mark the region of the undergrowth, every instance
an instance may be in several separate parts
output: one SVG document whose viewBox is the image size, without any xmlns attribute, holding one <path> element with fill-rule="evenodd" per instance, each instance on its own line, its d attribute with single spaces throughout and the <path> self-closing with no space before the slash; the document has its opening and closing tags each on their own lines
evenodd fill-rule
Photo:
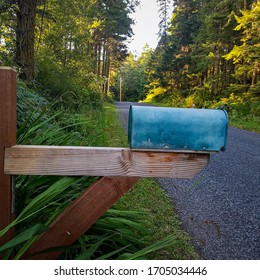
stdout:
<svg viewBox="0 0 260 280">
<path fill-rule="evenodd" d="M 227 94 L 227 97 L 221 97 L 215 96 L 214 98 L 210 98 L 209 94 L 198 92 L 194 88 L 195 92 L 186 98 L 178 96 L 178 94 L 173 95 L 169 94 L 161 93 L 157 95 L 153 94 L 148 94 L 144 102 L 148 102 L 156 106 L 161 106 L 178 107 L 189 108 L 193 107 L 198 108 L 217 108 L 224 107 L 228 111 L 230 123 L 233 126 L 255 132 L 260 132 L 260 99 L 258 94 L 252 93 L 239 93 L 235 94 L 233 93 Z"/>
</svg>

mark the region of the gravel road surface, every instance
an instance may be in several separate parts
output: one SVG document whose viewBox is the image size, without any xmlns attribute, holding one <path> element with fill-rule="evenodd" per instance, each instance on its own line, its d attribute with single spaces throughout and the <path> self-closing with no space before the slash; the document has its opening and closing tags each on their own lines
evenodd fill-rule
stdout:
<svg viewBox="0 0 260 280">
<path fill-rule="evenodd" d="M 191 180 L 175 179 L 159 179 L 160 186 L 167 192 L 179 214 L 182 224 L 183 229 L 191 235 L 195 246 L 202 259 L 215 260 L 219 259 L 224 260 L 231 259 L 236 260 L 255 259 L 260 260 L 260 134 L 252 133 L 231 127 L 229 128 L 227 150 L 218 154 L 211 155 L 210 162 L 207 168 Z M 115 104 L 120 110 L 119 116 L 124 127 L 127 128 L 127 123 L 128 109 L 131 104 L 138 105 L 138 103 L 132 103 L 128 102 L 120 103 Z"/>
</svg>

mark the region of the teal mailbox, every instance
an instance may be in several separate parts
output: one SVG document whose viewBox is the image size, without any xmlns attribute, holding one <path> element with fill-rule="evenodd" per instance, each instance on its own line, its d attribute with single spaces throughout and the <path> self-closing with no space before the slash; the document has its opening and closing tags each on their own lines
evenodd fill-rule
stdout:
<svg viewBox="0 0 260 280">
<path fill-rule="evenodd" d="M 141 106 L 131 106 L 129 113 L 128 135 L 130 148 L 134 149 L 151 150 L 187 150 L 213 152 L 218 151 L 224 151 L 226 147 L 228 124 L 228 116 L 226 110 L 212 109 L 198 109 L 172 108 Z"/>
</svg>

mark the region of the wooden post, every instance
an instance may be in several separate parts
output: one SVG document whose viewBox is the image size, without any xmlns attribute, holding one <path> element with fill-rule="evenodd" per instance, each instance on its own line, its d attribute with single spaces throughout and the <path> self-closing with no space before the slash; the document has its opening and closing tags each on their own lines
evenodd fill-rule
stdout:
<svg viewBox="0 0 260 280">
<path fill-rule="evenodd" d="M 51 225 L 48 231 L 43 234 L 39 238 L 31 247 L 25 255 L 24 258 L 43 260 L 48 260 L 57 259 L 62 254 L 63 250 L 50 251 L 43 253 L 40 252 L 48 249 L 67 246 L 72 244 L 82 235 L 118 200 L 138 181 L 139 177 L 103 177 L 94 183 L 83 192 L 80 197 L 75 200 L 71 205 L 66 208 L 63 212 Z"/>
<path fill-rule="evenodd" d="M 4 228 L 13 220 L 14 212 L 13 199 L 14 201 L 12 186 L 12 176 L 8 175 L 4 175 L 4 158 L 5 148 L 16 144 L 16 73 L 13 69 L 6 67 L 0 67 L 0 231 Z M 13 234 L 13 230 L 11 230 L 4 235 L 4 236 L 0 238 L 0 246 L 8 241 L 12 238 Z"/>
</svg>

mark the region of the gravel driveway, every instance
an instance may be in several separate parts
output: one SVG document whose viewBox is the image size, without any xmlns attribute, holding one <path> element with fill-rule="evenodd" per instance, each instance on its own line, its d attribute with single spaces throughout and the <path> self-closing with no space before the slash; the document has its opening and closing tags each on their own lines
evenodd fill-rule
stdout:
<svg viewBox="0 0 260 280">
<path fill-rule="evenodd" d="M 167 192 L 179 214 L 182 223 L 183 229 L 191 235 L 195 246 L 202 259 L 260 259 L 260 134 L 252 133 L 231 127 L 229 129 L 227 151 L 211 155 L 210 163 L 207 168 L 191 180 L 175 179 L 159 179 L 160 186 Z M 120 116 L 123 126 L 127 128 L 127 121 L 128 111 L 130 104 L 138 105 L 135 103 L 123 102 L 125 103 L 115 103 L 121 112 Z"/>
</svg>

